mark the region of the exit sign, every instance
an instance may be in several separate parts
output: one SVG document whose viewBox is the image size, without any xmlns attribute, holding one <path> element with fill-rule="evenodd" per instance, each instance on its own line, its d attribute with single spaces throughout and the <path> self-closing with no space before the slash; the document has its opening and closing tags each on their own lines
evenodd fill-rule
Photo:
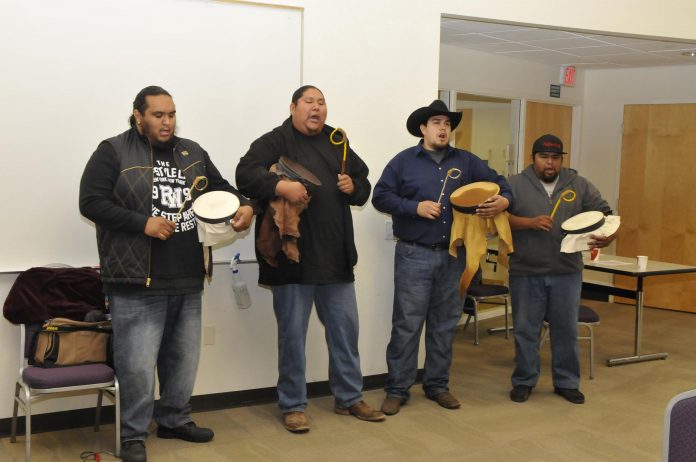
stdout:
<svg viewBox="0 0 696 462">
<path fill-rule="evenodd" d="M 571 87 L 575 86 L 576 74 L 576 66 L 562 66 L 560 74 L 560 81 L 562 85 L 566 86 Z"/>
</svg>

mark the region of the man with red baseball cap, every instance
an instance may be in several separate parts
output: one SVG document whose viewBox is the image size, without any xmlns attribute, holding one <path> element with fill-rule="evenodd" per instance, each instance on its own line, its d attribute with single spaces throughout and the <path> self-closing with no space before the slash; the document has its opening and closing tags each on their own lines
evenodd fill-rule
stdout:
<svg viewBox="0 0 696 462">
<path fill-rule="evenodd" d="M 557 137 L 547 133 L 533 143 L 532 164 L 509 179 L 514 199 L 509 210 L 509 219 L 516 251 L 510 255 L 509 283 L 511 292 L 515 343 L 515 367 L 512 377 L 511 401 L 526 402 L 540 375 L 539 334 L 545 318 L 549 323 L 551 332 L 552 374 L 555 393 L 575 404 L 584 404 L 585 398 L 579 389 L 580 373 L 577 340 L 577 325 L 581 291 L 583 263 L 580 252 L 562 253 L 560 249 L 564 234 L 560 227 L 563 221 L 579 213 L 594 210 L 610 215 L 612 210 L 595 186 L 572 170 L 563 166 L 563 142 Z M 590 248 L 607 247 L 616 236 L 593 236 Z M 574 199 L 561 201 L 561 197 L 574 197 Z"/>
</svg>

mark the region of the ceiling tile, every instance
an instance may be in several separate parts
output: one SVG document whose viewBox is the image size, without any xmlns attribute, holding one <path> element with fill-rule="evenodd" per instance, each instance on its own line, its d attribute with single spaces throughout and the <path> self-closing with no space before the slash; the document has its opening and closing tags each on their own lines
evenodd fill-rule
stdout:
<svg viewBox="0 0 696 462">
<path fill-rule="evenodd" d="M 499 39 L 480 34 L 449 34 L 441 36 L 442 39 L 446 38 L 462 44 L 466 43 L 467 46 L 483 44 L 502 43 L 507 43 L 506 41 Z"/>
<path fill-rule="evenodd" d="M 444 29 L 455 30 L 461 33 L 486 33 L 526 29 L 522 26 L 516 26 L 501 24 L 470 21 L 443 18 L 440 26 Z"/>
<path fill-rule="evenodd" d="M 496 43 L 488 43 L 472 44 L 467 46 L 468 48 L 480 51 L 495 53 L 518 51 L 543 51 L 540 48 L 522 43 L 501 41 Z"/>
<path fill-rule="evenodd" d="M 565 49 L 560 49 L 559 51 L 567 52 L 576 56 L 584 57 L 587 56 L 600 56 L 613 54 L 616 55 L 620 54 L 624 54 L 632 51 L 621 46 L 609 45 L 600 45 L 602 46 L 580 47 Z"/>
<path fill-rule="evenodd" d="M 562 31 L 543 29 L 530 28 L 528 29 L 519 29 L 497 32 L 487 32 L 487 35 L 511 41 L 524 41 L 563 38 L 567 38 L 567 33 Z"/>
<path fill-rule="evenodd" d="M 592 69 L 626 67 L 637 67 L 684 64 L 696 65 L 696 60 L 687 58 L 681 55 L 682 51 L 696 50 L 696 42 L 683 42 L 664 40 L 652 40 L 633 37 L 625 37 L 547 29 L 517 25 L 489 23 L 451 18 L 443 18 L 441 24 L 441 42 L 459 47 L 552 65 L 574 65 L 578 67 Z"/>
<path fill-rule="evenodd" d="M 671 51 L 669 50 L 678 51 L 687 51 L 696 50 L 696 44 L 689 44 L 674 42 L 645 41 L 641 43 L 634 43 L 630 45 L 630 48 L 636 50 L 653 52 L 651 51 Z"/>
<path fill-rule="evenodd" d="M 602 43 L 596 40 L 580 36 L 575 36 L 572 37 L 527 41 L 524 43 L 551 50 L 555 50 L 579 47 L 585 47 L 601 45 Z"/>
<path fill-rule="evenodd" d="M 512 52 L 498 53 L 502 55 L 509 57 L 531 61 L 544 64 L 561 65 L 568 65 L 575 64 L 578 58 L 574 56 L 565 53 L 545 50 L 538 50 L 536 51 L 528 51 Z M 594 62 L 594 59 L 586 59 L 582 61 Z"/>
</svg>

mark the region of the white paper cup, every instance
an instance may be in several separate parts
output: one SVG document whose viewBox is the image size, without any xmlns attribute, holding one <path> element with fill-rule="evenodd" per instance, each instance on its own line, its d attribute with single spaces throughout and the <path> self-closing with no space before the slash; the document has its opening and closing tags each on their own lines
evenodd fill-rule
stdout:
<svg viewBox="0 0 696 462">
<path fill-rule="evenodd" d="M 637 256 L 637 266 L 639 270 L 644 270 L 647 268 L 648 260 L 648 256 Z"/>
</svg>

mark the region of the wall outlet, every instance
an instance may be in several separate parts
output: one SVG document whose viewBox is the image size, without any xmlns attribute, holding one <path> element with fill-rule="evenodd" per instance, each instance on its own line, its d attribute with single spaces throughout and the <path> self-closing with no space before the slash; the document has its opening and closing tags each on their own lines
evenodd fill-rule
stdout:
<svg viewBox="0 0 696 462">
<path fill-rule="evenodd" d="M 394 237 L 392 227 L 392 220 L 388 218 L 385 222 L 384 235 L 385 240 L 394 240 Z"/>
<path fill-rule="evenodd" d="M 203 344 L 206 345 L 215 345 L 216 341 L 216 328 L 213 326 L 208 326 L 203 328 Z"/>
</svg>

